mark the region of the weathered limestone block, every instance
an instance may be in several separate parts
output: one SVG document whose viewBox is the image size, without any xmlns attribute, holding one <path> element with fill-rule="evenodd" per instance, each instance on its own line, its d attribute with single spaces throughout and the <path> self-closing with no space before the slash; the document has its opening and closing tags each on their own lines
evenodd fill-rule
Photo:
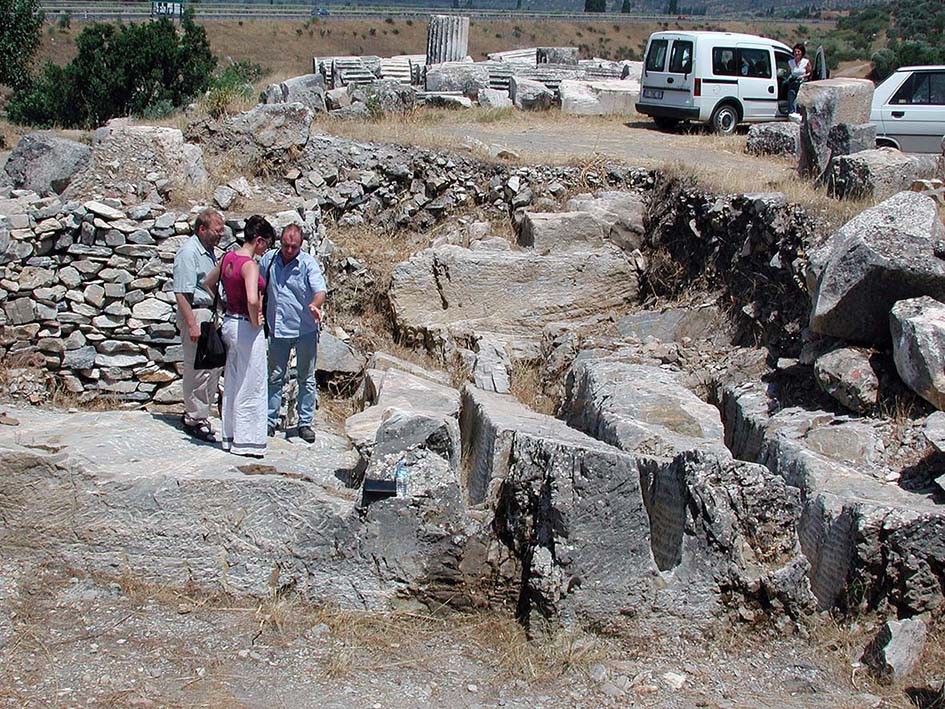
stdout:
<svg viewBox="0 0 945 709">
<path fill-rule="evenodd" d="M 563 64 L 578 65 L 579 51 L 577 47 L 563 47 L 540 47 L 536 48 L 536 60 L 538 64 Z"/>
<path fill-rule="evenodd" d="M 903 191 L 852 219 L 822 245 L 811 252 L 808 288 L 812 296 L 811 329 L 818 333 L 851 341 L 872 344 L 885 344 L 889 337 L 888 312 L 897 301 L 924 295 L 945 301 L 945 263 L 934 255 L 935 243 L 945 237 L 945 228 L 939 220 L 935 203 L 926 196 Z"/>
<path fill-rule="evenodd" d="M 945 409 L 945 304 L 932 298 L 926 296 L 897 302 L 891 310 L 890 323 L 893 346 L 893 356 L 897 371 L 904 382 L 914 391 L 940 410 Z"/>
<path fill-rule="evenodd" d="M 495 524 L 500 537 L 523 565 L 521 596 L 527 614 L 535 610 L 546 616 L 557 616 L 567 624 L 583 621 L 608 622 L 622 609 L 641 608 L 651 594 L 655 571 L 649 544 L 648 522 L 640 488 L 640 478 L 634 458 L 573 429 L 557 419 L 530 411 L 515 399 L 468 387 L 464 388 L 461 425 L 465 461 L 463 487 L 469 503 L 487 502 L 496 505 Z"/>
<path fill-rule="evenodd" d="M 545 110 L 550 109 L 554 101 L 554 94 L 544 86 L 541 82 L 512 75 L 510 82 L 510 96 L 515 107 L 524 110 Z"/>
<path fill-rule="evenodd" d="M 272 578 L 314 602 L 327 602 L 347 608 L 386 610 L 403 597 L 444 601 L 491 574 L 486 568 L 488 547 L 481 523 L 465 515 L 460 499 L 446 487 L 436 496 L 377 502 L 361 513 L 335 475 L 351 470 L 359 460 L 343 440 L 324 433 L 319 438 L 317 453 L 300 458 L 296 446 L 274 443 L 267 454 L 265 476 L 256 464 L 243 464 L 216 447 L 206 447 L 195 457 L 192 442 L 174 426 L 145 412 L 62 413 L 17 409 L 20 427 L 0 431 L 4 475 L 0 479 L 0 543 L 40 547 L 57 563 L 111 576 L 127 575 L 163 585 L 266 597 L 272 593 Z M 465 559 L 466 544 L 474 537 L 484 552 Z M 128 440 L 132 435 L 139 441 L 133 452 L 106 442 Z M 36 452 L 53 449 L 52 456 Z"/>
<path fill-rule="evenodd" d="M 532 253 L 509 251 L 477 251 L 446 245 L 417 253 L 394 269 L 389 295 L 397 329 L 410 338 L 424 339 L 432 346 L 441 347 L 440 338 L 466 337 L 475 332 L 503 333 L 537 345 L 544 325 L 564 317 L 578 319 L 632 302 L 638 294 L 638 278 L 636 268 L 617 250 L 590 253 L 577 260 L 568 254 L 541 256 Z M 507 349 L 512 357 L 518 354 Z"/>
<path fill-rule="evenodd" d="M 773 155 L 796 156 L 799 148 L 800 125 L 792 122 L 753 123 L 749 128 L 745 151 L 750 154 L 757 155 Z"/>
<path fill-rule="evenodd" d="M 233 154 L 240 164 L 251 165 L 264 156 L 304 147 L 308 140 L 310 126 L 314 115 L 312 109 L 298 103 L 281 103 L 277 104 L 260 104 L 245 112 L 217 120 L 207 119 L 188 125 L 187 130 L 188 138 L 208 145 L 217 152 Z"/>
<path fill-rule="evenodd" d="M 757 460 L 801 490 L 804 507 L 797 527 L 802 550 L 810 566 L 810 585 L 821 609 L 871 610 L 888 604 L 904 614 L 924 612 L 945 603 L 944 583 L 935 570 L 945 562 L 945 512 L 928 497 L 885 483 L 886 470 L 877 466 L 883 436 L 869 423 L 846 420 L 821 411 L 806 411 L 793 406 L 770 416 L 771 404 L 762 384 L 747 384 L 723 388 L 722 404 L 727 444 L 735 456 L 744 460 Z"/>
<path fill-rule="evenodd" d="M 349 95 L 354 99 L 356 95 L 363 96 L 363 100 L 370 112 L 383 114 L 394 113 L 407 113 L 416 106 L 416 89 L 411 86 L 403 84 L 396 80 L 377 80 L 367 84 L 352 84 L 348 86 Z"/>
<path fill-rule="evenodd" d="M 645 234 L 644 218 L 646 206 L 643 196 L 636 192 L 600 191 L 592 195 L 586 193 L 577 195 L 569 200 L 566 206 L 569 210 L 590 213 L 604 228 L 604 236 L 628 254 L 642 247 Z"/>
<path fill-rule="evenodd" d="M 385 371 L 368 369 L 365 373 L 365 403 L 369 405 L 364 410 L 349 417 L 345 422 L 345 433 L 365 456 L 369 456 L 375 444 L 377 433 L 390 409 L 396 409 L 406 412 L 417 413 L 438 418 L 456 418 L 459 408 L 459 392 L 451 387 L 394 368 Z"/>
<path fill-rule="evenodd" d="M 477 99 L 480 106 L 484 108 L 512 108 L 514 105 L 507 91 L 496 89 L 486 88 L 482 88 L 478 90 Z"/>
<path fill-rule="evenodd" d="M 622 361 L 618 355 L 611 357 L 595 357 L 592 352 L 581 352 L 568 372 L 565 396 L 561 408 L 563 416 L 569 425 L 632 454 L 671 458 L 682 452 L 699 449 L 712 452 L 724 460 L 729 457 L 723 443 L 724 430 L 716 408 L 700 399 L 679 383 L 676 375 L 664 369 Z"/>
<path fill-rule="evenodd" d="M 434 64 L 427 67 L 426 73 L 425 90 L 431 92 L 453 92 L 458 91 L 468 98 L 476 98 L 481 90 L 489 89 L 489 69 L 484 63 L 456 62 Z"/>
<path fill-rule="evenodd" d="M 473 105 L 471 99 L 465 96 L 460 96 L 449 94 L 428 94 L 424 97 L 424 102 L 426 106 L 437 108 L 443 108 L 453 110 L 471 109 Z"/>
<path fill-rule="evenodd" d="M 15 189 L 31 190 L 42 196 L 62 193 L 76 173 L 84 169 L 88 164 L 92 150 L 88 145 L 44 133 L 30 133 L 21 138 L 7 160 L 3 170 L 10 180 L 10 185 Z"/>
<path fill-rule="evenodd" d="M 849 155 L 842 155 L 835 157 L 832 164 L 830 186 L 831 194 L 839 198 L 850 198 L 855 199 L 873 197 L 877 199 L 885 199 L 900 191 L 909 190 L 916 180 L 934 177 L 939 169 L 938 160 L 935 156 L 915 155 L 905 154 L 893 148 L 885 147 L 865 150 Z"/>
<path fill-rule="evenodd" d="M 664 343 L 680 343 L 686 338 L 693 340 L 710 340 L 721 345 L 730 344 L 732 337 L 722 312 L 713 305 L 697 308 L 670 308 L 658 311 L 643 311 L 626 315 L 616 322 L 617 331 L 623 336 L 633 338 L 641 342 L 652 340 Z"/>
<path fill-rule="evenodd" d="M 364 369 L 365 361 L 364 357 L 347 343 L 339 339 L 327 331 L 322 331 L 319 337 L 316 364 L 316 371 L 329 375 L 335 375 L 356 376 Z"/>
<path fill-rule="evenodd" d="M 511 386 L 510 370 L 511 366 L 511 359 L 500 342 L 488 337 L 480 337 L 476 344 L 475 361 L 472 374 L 474 386 L 487 391 L 502 394 L 510 394 Z"/>
<path fill-rule="evenodd" d="M 834 153 L 831 144 L 831 132 L 837 124 L 868 125 L 873 91 L 873 83 L 864 79 L 838 78 L 804 83 L 799 90 L 797 98 L 797 108 L 802 117 L 800 133 L 800 144 L 798 170 L 801 175 L 821 179 L 826 177 Z"/>
<path fill-rule="evenodd" d="M 853 348 L 839 348 L 823 355 L 817 359 L 814 368 L 816 379 L 821 389 L 852 411 L 863 413 L 868 411 L 876 405 L 879 392 L 879 381 L 869 362 L 869 354 L 861 349 Z"/>
<path fill-rule="evenodd" d="M 579 211 L 571 212 L 526 212 L 524 218 L 518 240 L 519 245 L 534 248 L 537 253 L 584 251 L 601 248 L 604 244 L 604 227 L 591 213 Z"/>
<path fill-rule="evenodd" d="M 635 113 L 635 104 L 639 98 L 640 88 L 639 83 L 632 81 L 615 79 L 590 81 L 562 80 L 558 88 L 562 112 L 569 114 L 586 115 L 629 115 Z"/>
<path fill-rule="evenodd" d="M 920 658 L 925 647 L 927 631 L 926 623 L 920 618 L 906 618 L 902 620 L 888 620 L 864 651 L 861 659 L 878 678 L 896 681 L 904 679 L 913 669 Z"/>
<path fill-rule="evenodd" d="M 322 113 L 327 110 L 326 101 L 326 94 L 324 78 L 319 74 L 309 74 L 288 79 L 280 84 L 283 103 L 300 103 L 318 113 Z"/>
</svg>

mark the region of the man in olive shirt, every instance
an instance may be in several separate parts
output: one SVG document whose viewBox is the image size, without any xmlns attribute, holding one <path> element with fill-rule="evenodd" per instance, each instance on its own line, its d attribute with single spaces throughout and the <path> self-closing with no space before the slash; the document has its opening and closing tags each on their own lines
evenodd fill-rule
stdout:
<svg viewBox="0 0 945 709">
<path fill-rule="evenodd" d="M 191 435 L 205 441 L 215 441 L 213 429 L 209 421 L 210 409 L 217 391 L 220 369 L 204 370 L 194 370 L 196 346 L 200 333 L 200 324 L 212 318 L 213 294 L 204 289 L 203 282 L 206 275 L 216 265 L 214 250 L 224 233 L 225 227 L 221 214 L 209 208 L 200 212 L 195 220 L 194 235 L 180 248 L 175 257 L 173 269 L 173 288 L 178 308 L 177 322 L 181 335 L 183 365 L 182 382 L 184 405 L 183 428 Z"/>
</svg>

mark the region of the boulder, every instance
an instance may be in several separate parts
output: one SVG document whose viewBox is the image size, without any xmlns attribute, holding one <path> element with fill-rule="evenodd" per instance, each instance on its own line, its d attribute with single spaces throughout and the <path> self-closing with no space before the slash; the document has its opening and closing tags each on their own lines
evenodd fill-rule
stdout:
<svg viewBox="0 0 945 709">
<path fill-rule="evenodd" d="M 749 128 L 745 151 L 750 154 L 757 155 L 769 155 L 796 156 L 799 148 L 800 125 L 796 123 L 788 121 L 784 122 L 760 123 L 752 124 Z"/>
<path fill-rule="evenodd" d="M 629 453 L 665 458 L 671 458 L 682 452 L 696 450 L 711 451 L 723 459 L 729 457 L 723 443 L 724 432 L 718 409 L 704 402 L 683 386 L 672 372 L 656 367 L 635 364 L 622 360 L 619 356 L 597 357 L 590 352 L 581 352 L 567 375 L 565 396 L 561 406 L 561 415 L 570 425 Z"/>
<path fill-rule="evenodd" d="M 330 376 L 338 374 L 346 376 L 357 376 L 364 368 L 365 362 L 364 357 L 345 342 L 339 339 L 327 331 L 321 331 L 319 338 L 316 363 L 316 371 Z"/>
<path fill-rule="evenodd" d="M 284 80 L 280 85 L 284 103 L 299 103 L 311 109 L 316 113 L 322 113 L 327 110 L 326 101 L 326 94 L 324 78 L 319 74 L 310 74 Z"/>
<path fill-rule="evenodd" d="M 919 660 L 925 647 L 927 632 L 926 623 L 920 618 L 906 618 L 902 620 L 888 620 L 865 650 L 861 658 L 875 676 L 883 680 L 900 681 L 910 674 Z"/>
<path fill-rule="evenodd" d="M 481 88 L 477 95 L 477 99 L 480 106 L 484 108 L 512 108 L 514 105 L 507 91 L 497 89 L 485 88 Z"/>
<path fill-rule="evenodd" d="M 869 419 L 852 419 L 822 411 L 779 407 L 761 382 L 724 386 L 721 394 L 726 443 L 736 458 L 758 461 L 800 492 L 804 508 L 796 527 L 809 572 L 810 586 L 821 609 L 838 608 L 847 612 L 890 607 L 905 615 L 919 613 L 939 607 L 945 600 L 945 587 L 935 570 L 945 564 L 945 511 L 930 497 L 885 482 L 888 469 L 881 464 L 885 433 Z"/>
<path fill-rule="evenodd" d="M 891 310 L 890 321 L 895 366 L 903 382 L 939 410 L 945 409 L 945 303 L 926 296 L 897 302 Z"/>
<path fill-rule="evenodd" d="M 469 504 L 485 501 L 495 507 L 496 532 L 522 566 L 519 610 L 526 618 L 533 612 L 559 617 L 567 626 L 589 621 L 610 622 L 623 609 L 641 608 L 647 603 L 655 569 L 649 543 L 649 523 L 640 488 L 640 475 L 633 457 L 567 426 L 564 422 L 528 409 L 512 397 L 489 393 L 467 386 L 463 392 L 461 421 L 464 467 L 463 487 Z"/>
<path fill-rule="evenodd" d="M 447 62 L 428 66 L 426 70 L 425 90 L 429 92 L 459 92 L 471 99 L 475 99 L 481 90 L 489 89 L 489 72 L 488 65 L 484 63 L 456 62 Z"/>
<path fill-rule="evenodd" d="M 569 200 L 566 205 L 567 210 L 590 213 L 603 228 L 604 236 L 624 251 L 630 253 L 642 247 L 645 234 L 644 220 L 646 209 L 646 203 L 642 195 L 636 192 L 600 191 L 592 195 L 587 193 L 579 194 Z"/>
<path fill-rule="evenodd" d="M 515 107 L 524 110 L 547 110 L 554 104 L 554 94 L 541 82 L 512 75 L 510 82 L 510 97 Z"/>
<path fill-rule="evenodd" d="M 511 360 L 501 343 L 487 337 L 480 337 L 476 344 L 475 362 L 473 368 L 473 382 L 475 386 L 486 391 L 502 394 L 510 394 L 511 386 L 510 372 L 511 366 Z"/>
<path fill-rule="evenodd" d="M 500 340 L 513 345 L 505 350 L 514 358 L 535 356 L 543 325 L 564 318 L 577 319 L 624 306 L 637 298 L 638 275 L 635 267 L 618 251 L 590 252 L 577 259 L 568 254 L 538 255 L 530 252 L 469 250 L 457 246 L 445 245 L 417 253 L 394 268 L 389 294 L 396 327 L 409 340 L 425 340 L 432 349 L 449 348 L 449 339 L 470 337 L 475 332 L 501 334 Z"/>
<path fill-rule="evenodd" d="M 873 83 L 864 79 L 837 78 L 803 83 L 797 97 L 797 108 L 802 117 L 798 161 L 798 171 L 803 176 L 824 179 L 828 173 L 835 145 L 831 145 L 831 131 L 839 124 L 850 124 L 855 125 L 868 124 L 873 91 Z"/>
<path fill-rule="evenodd" d="M 67 198 L 78 198 L 100 193 L 102 184 L 110 184 L 110 189 L 121 192 L 136 200 L 148 194 L 147 190 L 164 194 L 173 189 L 186 191 L 205 188 L 208 177 L 201 147 L 185 141 L 184 135 L 179 129 L 153 126 L 133 126 L 110 122 L 96 133 L 97 138 L 90 161 L 85 169 L 76 174 L 63 194 Z"/>
<path fill-rule="evenodd" d="M 376 114 L 399 113 L 405 113 L 410 111 L 415 107 L 417 91 L 411 86 L 403 84 L 396 80 L 378 80 L 365 84 L 352 84 L 347 87 L 352 99 L 356 93 L 362 93 L 369 112 Z"/>
<path fill-rule="evenodd" d="M 865 413 L 874 407 L 878 401 L 879 381 L 870 364 L 868 352 L 857 348 L 839 348 L 823 355 L 816 360 L 814 367 L 817 382 L 821 389 L 848 409 L 860 413 Z"/>
<path fill-rule="evenodd" d="M 89 162 L 92 150 L 88 145 L 55 136 L 48 133 L 29 133 L 21 138 L 7 160 L 3 170 L 9 178 L 9 184 L 15 189 L 31 190 L 42 196 L 62 193 L 76 173 L 86 168 Z"/>
<path fill-rule="evenodd" d="M 945 238 L 945 229 L 938 218 L 936 205 L 931 199 L 917 193 L 902 192 L 863 212 L 846 224 L 819 247 L 811 251 L 808 285 L 812 300 L 810 327 L 814 332 L 855 342 L 882 345 L 889 340 L 889 311 L 897 301 L 924 295 L 945 300 L 945 263 L 935 255 L 936 242 Z"/>
<path fill-rule="evenodd" d="M 923 432 L 928 443 L 939 453 L 945 453 L 945 412 L 937 411 L 928 416 Z"/>
<path fill-rule="evenodd" d="M 187 134 L 189 138 L 208 145 L 217 152 L 233 155 L 240 165 L 253 166 L 264 157 L 278 155 L 286 151 L 304 147 L 308 140 L 310 126 L 314 115 L 312 109 L 299 103 L 279 103 L 275 104 L 260 104 L 245 112 L 216 120 L 210 118 L 188 125 Z"/>
<path fill-rule="evenodd" d="M 864 150 L 853 154 L 835 157 L 832 163 L 829 187 L 831 193 L 834 197 L 857 199 L 866 198 L 885 199 L 900 191 L 909 190 L 917 180 L 934 177 L 938 169 L 937 158 L 933 156 L 904 154 L 894 148 L 885 147 L 881 148 Z"/>
<path fill-rule="evenodd" d="M 393 368 L 385 371 L 368 369 L 365 373 L 365 401 L 368 405 L 364 410 L 349 417 L 345 422 L 345 433 L 365 456 L 369 457 L 376 441 L 377 432 L 388 415 L 388 410 L 393 409 L 439 418 L 457 417 L 459 406 L 459 392 L 454 388 Z"/>
<path fill-rule="evenodd" d="M 346 87 L 340 87 L 326 91 L 326 105 L 328 109 L 332 111 L 350 106 L 352 102 Z"/>
<path fill-rule="evenodd" d="M 552 212 L 548 213 L 530 212 L 525 213 L 518 239 L 519 246 L 534 248 L 539 253 L 582 251 L 600 248 L 604 243 L 604 227 L 591 213 L 580 211 L 572 212 Z"/>
<path fill-rule="evenodd" d="M 425 106 L 455 110 L 468 109 L 472 108 L 472 100 L 466 96 L 462 96 L 449 94 L 433 94 L 427 93 L 424 99 Z"/>
<path fill-rule="evenodd" d="M 455 416 L 445 414 L 437 415 L 410 410 L 405 410 L 392 407 L 387 410 L 376 432 L 372 456 L 372 461 L 403 457 L 407 453 L 420 449 L 429 451 L 439 456 L 449 464 L 449 468 L 452 472 L 449 478 L 450 482 L 458 483 L 461 448 L 458 422 Z M 423 490 L 416 483 L 416 475 L 411 475 L 411 495 L 418 494 Z"/>
<path fill-rule="evenodd" d="M 579 49 L 576 47 L 538 47 L 536 50 L 536 58 L 537 64 L 555 64 L 578 65 Z"/>
<path fill-rule="evenodd" d="M 639 98 L 640 86 L 636 81 L 614 79 L 592 81 L 562 80 L 558 88 L 563 113 L 582 115 L 630 115 L 635 113 L 635 104 Z"/>
</svg>

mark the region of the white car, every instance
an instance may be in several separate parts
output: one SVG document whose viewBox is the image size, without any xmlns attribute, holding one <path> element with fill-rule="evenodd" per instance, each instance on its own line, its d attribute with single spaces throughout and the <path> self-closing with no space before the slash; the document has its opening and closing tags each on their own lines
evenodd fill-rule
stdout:
<svg viewBox="0 0 945 709">
<path fill-rule="evenodd" d="M 945 145 L 945 65 L 902 67 L 875 88 L 869 120 L 877 127 L 877 147 L 890 146 L 906 152 L 921 153 L 939 153 Z"/>
</svg>

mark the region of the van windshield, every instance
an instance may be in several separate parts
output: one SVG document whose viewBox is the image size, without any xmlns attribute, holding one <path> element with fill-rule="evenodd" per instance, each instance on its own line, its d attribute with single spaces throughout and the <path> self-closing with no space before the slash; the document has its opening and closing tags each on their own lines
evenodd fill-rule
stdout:
<svg viewBox="0 0 945 709">
<path fill-rule="evenodd" d="M 693 43 L 689 41 L 676 40 L 673 45 L 670 61 L 669 72 L 688 74 L 692 72 L 692 63 Z"/>
<path fill-rule="evenodd" d="M 653 40 L 650 45 L 646 60 L 646 71 L 664 71 L 668 44 L 668 40 Z"/>
</svg>

